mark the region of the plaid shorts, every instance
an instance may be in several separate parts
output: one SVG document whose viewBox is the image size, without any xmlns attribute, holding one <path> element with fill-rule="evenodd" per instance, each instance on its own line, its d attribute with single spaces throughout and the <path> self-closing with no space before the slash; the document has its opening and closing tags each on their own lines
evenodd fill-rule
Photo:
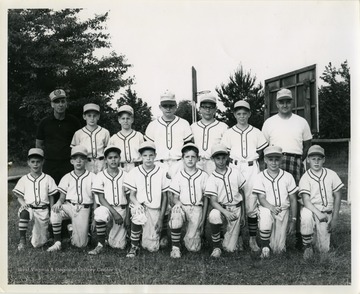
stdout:
<svg viewBox="0 0 360 294">
<path fill-rule="evenodd" d="M 301 177 L 304 174 L 305 170 L 301 156 L 301 155 L 284 154 L 282 162 L 280 168 L 288 172 L 293 175 L 294 179 L 295 179 L 296 185 L 298 185 Z"/>
</svg>

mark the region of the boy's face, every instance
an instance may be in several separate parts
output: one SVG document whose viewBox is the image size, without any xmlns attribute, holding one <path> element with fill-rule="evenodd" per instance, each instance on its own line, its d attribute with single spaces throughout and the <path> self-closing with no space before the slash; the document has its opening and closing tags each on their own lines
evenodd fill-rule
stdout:
<svg viewBox="0 0 360 294">
<path fill-rule="evenodd" d="M 216 111 L 216 106 L 214 103 L 204 102 L 200 105 L 199 111 L 203 119 L 210 120 L 215 117 L 214 116 Z"/>
<path fill-rule="evenodd" d="M 325 161 L 325 157 L 324 157 L 320 155 L 311 155 L 307 157 L 307 162 L 309 163 L 310 167 L 313 171 L 320 171 L 322 168 Z"/>
<path fill-rule="evenodd" d="M 198 156 L 196 152 L 193 150 L 187 150 L 183 155 L 183 159 L 185 166 L 189 168 L 193 168 L 195 167 L 198 160 Z"/>
<path fill-rule="evenodd" d="M 229 155 L 224 153 L 222 154 L 218 154 L 213 157 L 213 159 L 215 163 L 217 169 L 221 169 L 222 170 L 226 169 L 227 164 L 229 159 Z"/>
<path fill-rule="evenodd" d="M 83 155 L 78 154 L 73 156 L 72 156 L 70 160 L 71 164 L 73 165 L 75 170 L 80 170 L 78 171 L 85 170 L 85 165 L 87 161 L 87 157 Z"/>
<path fill-rule="evenodd" d="M 144 150 L 141 154 L 142 159 L 144 167 L 152 167 L 154 165 L 154 161 L 156 156 L 156 154 L 154 150 L 148 149 L 149 150 Z"/>
<path fill-rule="evenodd" d="M 84 114 L 83 115 L 83 119 L 85 120 L 87 125 L 92 126 L 97 126 L 98 121 L 100 117 L 100 114 L 98 112 L 94 111 L 88 111 Z"/>
<path fill-rule="evenodd" d="M 43 158 L 39 157 L 30 157 L 27 162 L 29 167 L 30 167 L 30 170 L 35 173 L 41 173 L 42 171 L 43 162 Z"/>
<path fill-rule="evenodd" d="M 107 154 L 106 159 L 107 166 L 113 169 L 114 169 L 118 168 L 120 161 L 120 157 L 119 153 L 114 151 L 111 151 Z"/>
<path fill-rule="evenodd" d="M 243 125 L 248 123 L 248 119 L 249 119 L 251 115 L 250 111 L 244 108 L 239 108 L 234 111 L 234 116 L 236 119 L 238 124 Z"/>
<path fill-rule="evenodd" d="M 265 155 L 264 160 L 267 165 L 267 169 L 273 172 L 275 172 L 279 171 L 282 158 L 283 157 L 279 156 L 269 155 L 271 156 L 266 156 Z"/>
<path fill-rule="evenodd" d="M 159 107 L 162 112 L 164 117 L 170 119 L 174 118 L 177 107 L 176 103 L 172 102 L 168 102 L 164 101 L 166 102 L 161 103 Z"/>
<path fill-rule="evenodd" d="M 284 99 L 276 102 L 276 105 L 278 109 L 279 113 L 284 114 L 286 115 L 291 113 L 292 111 L 292 100 L 290 99 Z"/>
<path fill-rule="evenodd" d="M 127 130 L 131 129 L 131 127 L 134 121 L 133 116 L 131 114 L 124 112 L 118 116 L 118 121 L 121 126 L 122 129 Z"/>
</svg>

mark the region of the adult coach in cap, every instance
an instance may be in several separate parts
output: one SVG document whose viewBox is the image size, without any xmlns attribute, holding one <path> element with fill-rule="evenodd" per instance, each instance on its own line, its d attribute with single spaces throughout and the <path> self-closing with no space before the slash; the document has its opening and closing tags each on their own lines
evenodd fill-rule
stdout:
<svg viewBox="0 0 360 294">
<path fill-rule="evenodd" d="M 304 168 L 303 161 L 306 157 L 308 149 L 311 145 L 312 136 L 309 125 L 305 119 L 293 113 L 292 112 L 292 93 L 290 90 L 282 88 L 277 92 L 276 101 L 276 105 L 279 113 L 265 120 L 262 131 L 269 144 L 281 147 L 283 151 L 283 159 L 280 168 L 292 174 L 298 186 L 301 177 L 304 172 Z M 298 224 L 297 228 L 297 247 L 301 247 L 301 237 Z M 298 222 L 299 224 L 299 213 L 298 215 Z"/>
<path fill-rule="evenodd" d="M 75 117 L 66 113 L 67 105 L 66 95 L 65 91 L 61 89 L 57 89 L 50 93 L 49 97 L 53 110 L 53 114 L 41 120 L 37 130 L 36 139 L 36 147 L 44 150 L 45 159 L 43 171 L 53 177 L 57 185 L 64 175 L 72 170 L 72 166 L 70 163 L 70 154 L 71 150 L 70 146 L 72 138 L 75 132 L 76 131 L 81 128 L 79 120 Z"/>
</svg>

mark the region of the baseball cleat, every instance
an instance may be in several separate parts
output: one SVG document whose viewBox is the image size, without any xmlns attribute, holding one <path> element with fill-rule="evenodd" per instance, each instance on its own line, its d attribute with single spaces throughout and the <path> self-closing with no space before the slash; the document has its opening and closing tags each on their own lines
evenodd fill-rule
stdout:
<svg viewBox="0 0 360 294">
<path fill-rule="evenodd" d="M 312 258 L 313 254 L 313 250 L 312 247 L 306 247 L 304 251 L 304 252 L 303 256 L 304 260 L 308 260 L 308 259 Z"/>
<path fill-rule="evenodd" d="M 88 252 L 89 255 L 98 255 L 103 249 L 103 245 L 99 242 L 96 248 Z"/>
<path fill-rule="evenodd" d="M 256 241 L 256 237 L 250 237 L 249 242 L 249 244 L 251 251 L 257 252 L 255 251 L 260 251 L 260 249 Z"/>
<path fill-rule="evenodd" d="M 211 257 L 215 258 L 219 258 L 220 257 L 222 252 L 220 248 L 214 248 L 211 254 Z"/>
<path fill-rule="evenodd" d="M 173 246 L 170 255 L 171 258 L 180 258 L 181 256 L 180 248 L 176 246 Z"/>
<path fill-rule="evenodd" d="M 260 258 L 264 259 L 265 258 L 269 258 L 270 256 L 270 248 L 268 247 L 263 247 L 262 250 L 262 254 L 261 252 Z"/>
<path fill-rule="evenodd" d="M 24 242 L 20 242 L 18 245 L 17 250 L 19 251 L 23 251 L 25 248 L 25 243 Z"/>
<path fill-rule="evenodd" d="M 160 244 L 159 245 L 161 249 L 162 247 L 162 249 L 168 246 L 168 238 L 166 237 L 162 237 L 160 240 Z"/>
<path fill-rule="evenodd" d="M 126 257 L 131 258 L 132 258 L 136 257 L 139 253 L 139 247 L 137 246 L 132 245 L 129 251 L 126 256 Z"/>
<path fill-rule="evenodd" d="M 52 252 L 61 250 L 61 243 L 60 241 L 56 241 L 52 246 L 47 249 L 47 252 Z"/>
</svg>

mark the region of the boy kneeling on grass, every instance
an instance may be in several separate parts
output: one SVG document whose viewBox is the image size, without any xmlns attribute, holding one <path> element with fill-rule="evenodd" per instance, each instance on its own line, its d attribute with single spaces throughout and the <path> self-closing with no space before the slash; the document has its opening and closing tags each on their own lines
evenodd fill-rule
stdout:
<svg viewBox="0 0 360 294">
<path fill-rule="evenodd" d="M 259 208 L 259 227 L 262 251 L 260 258 L 268 258 L 270 255 L 270 247 L 274 253 L 280 253 L 286 250 L 286 232 L 290 235 L 295 233 L 296 223 L 297 200 L 296 195 L 298 188 L 292 175 L 284 170 L 280 169 L 280 164 L 283 156 L 281 147 L 276 146 L 270 146 L 264 149 L 264 158 L 267 168 L 256 176 L 253 188 L 253 193 L 257 194 L 260 205 Z M 291 222 L 288 224 L 290 216 L 289 213 L 289 207 L 291 210 Z"/>
<path fill-rule="evenodd" d="M 129 172 L 124 181 L 124 186 L 130 190 L 131 226 L 131 247 L 126 257 L 133 258 L 139 254 L 140 237 L 142 232 L 142 239 L 141 246 L 151 252 L 155 252 L 159 250 L 160 233 L 162 228 L 162 224 L 167 204 L 166 192 L 168 187 L 168 182 L 165 171 L 154 163 L 156 155 L 156 150 L 155 145 L 151 142 L 145 141 L 140 145 L 138 150 L 141 155 L 142 161 L 142 165 L 136 167 Z"/>
<path fill-rule="evenodd" d="M 173 205 L 169 225 L 171 229 L 172 249 L 170 256 L 172 258 L 181 258 L 180 246 L 181 232 L 184 222 L 187 221 L 186 233 L 184 239 L 185 246 L 189 251 L 198 252 L 201 248 L 201 234 L 203 233 L 208 203 L 208 199 L 204 197 L 204 193 L 208 176 L 206 172 L 196 167 L 199 157 L 199 149 L 194 143 L 188 143 L 181 149 L 184 168 L 175 175 L 171 182 L 169 191 L 173 193 Z"/>
<path fill-rule="evenodd" d="M 92 188 L 92 190 L 99 200 L 100 206 L 95 209 L 94 213 L 94 217 L 96 224 L 96 229 L 98 242 L 97 247 L 89 252 L 90 255 L 97 255 L 102 251 L 105 244 L 106 231 L 108 222 L 112 222 L 112 226 L 109 235 L 108 242 L 111 247 L 114 248 L 124 249 L 126 245 L 126 228 L 129 223 L 128 202 L 123 185 L 123 181 L 126 173 L 119 169 L 120 157 L 121 152 L 118 147 L 109 145 L 105 148 L 104 155 L 107 168 L 96 175 Z"/>
<path fill-rule="evenodd" d="M 73 230 L 71 238 L 71 244 L 80 248 L 86 246 L 88 242 L 89 220 L 91 208 L 95 204 L 91 190 L 95 175 L 95 174 L 85 169 L 86 162 L 89 160 L 87 158 L 88 152 L 85 146 L 79 145 L 72 148 L 70 163 L 74 166 L 74 170 L 63 176 L 58 186 L 60 194 L 59 200 L 52 206 L 52 210 L 50 220 L 53 226 L 54 238 L 55 243 L 46 250 L 49 252 L 57 251 L 61 250 L 61 237 L 62 219 L 71 219 L 72 226 Z"/>
<path fill-rule="evenodd" d="M 338 217 L 341 203 L 341 188 L 344 186 L 336 172 L 323 167 L 325 160 L 325 153 L 323 148 L 318 145 L 313 145 L 308 149 L 307 161 L 311 168 L 300 178 L 299 189 L 299 193 L 302 197 L 304 204 L 300 212 L 301 220 L 301 231 L 304 248 L 304 259 L 310 259 L 313 255 L 313 242 L 314 228 L 316 228 L 316 234 L 315 245 L 319 252 L 324 253 L 328 252 L 330 248 L 330 237 L 336 226 L 338 221 Z"/>
<path fill-rule="evenodd" d="M 221 256 L 221 239 L 220 235 L 222 227 L 225 223 L 226 227 L 226 230 L 222 244 L 224 251 L 233 252 L 237 249 L 237 247 L 241 224 L 245 224 L 244 211 L 244 204 L 241 190 L 245 184 L 245 180 L 239 171 L 228 167 L 229 159 L 229 153 L 226 146 L 218 144 L 212 147 L 211 151 L 212 157 L 215 163 L 216 167 L 215 171 L 209 176 L 206 186 L 205 193 L 206 196 L 210 197 L 210 202 L 213 208 L 210 212 L 208 217 L 211 228 L 211 234 L 213 246 L 211 257 L 218 258 Z"/>
<path fill-rule="evenodd" d="M 26 245 L 26 234 L 28 227 L 29 221 L 34 221 L 31 239 L 31 243 L 35 248 L 43 246 L 48 240 L 49 208 L 49 203 L 53 203 L 53 197 L 51 197 L 57 193 L 57 187 L 53 178 L 48 175 L 43 173 L 42 169 L 44 161 L 44 153 L 42 149 L 36 148 L 31 148 L 28 152 L 28 158 L 27 163 L 30 169 L 30 173 L 21 177 L 13 190 L 13 192 L 21 206 L 18 213 L 19 219 L 19 225 L 20 241 L 18 246 L 18 250 L 21 251 L 25 249 Z"/>
</svg>

